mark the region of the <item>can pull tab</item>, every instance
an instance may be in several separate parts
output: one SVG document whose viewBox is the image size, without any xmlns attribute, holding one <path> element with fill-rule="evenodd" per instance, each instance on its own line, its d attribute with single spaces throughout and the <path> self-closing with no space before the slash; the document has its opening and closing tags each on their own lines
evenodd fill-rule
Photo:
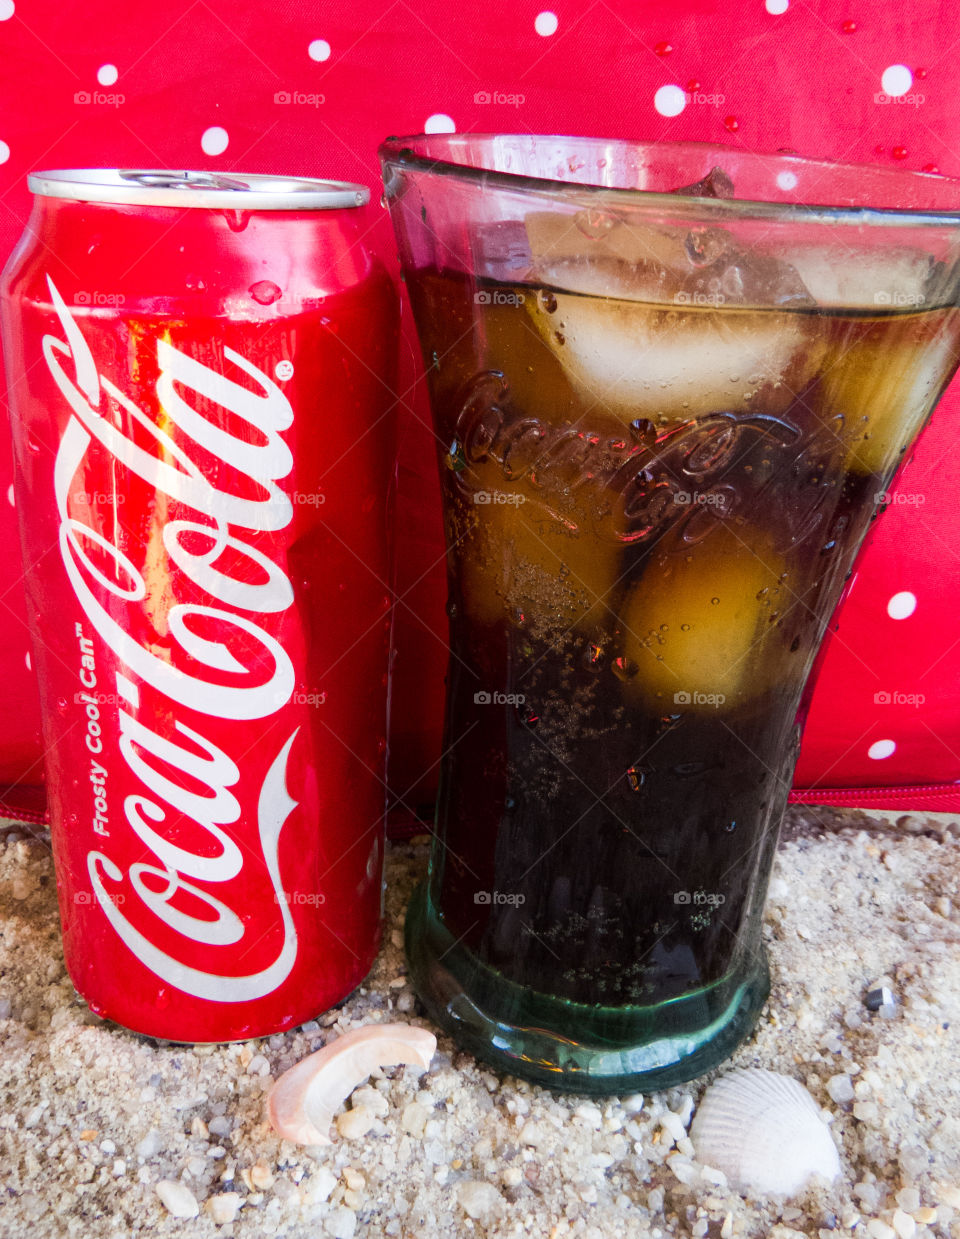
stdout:
<svg viewBox="0 0 960 1239">
<path fill-rule="evenodd" d="M 164 170 L 134 170 L 118 169 L 119 176 L 128 181 L 151 187 L 166 188 L 220 189 L 227 190 L 247 191 L 251 188 L 247 182 L 218 173 Z"/>
</svg>

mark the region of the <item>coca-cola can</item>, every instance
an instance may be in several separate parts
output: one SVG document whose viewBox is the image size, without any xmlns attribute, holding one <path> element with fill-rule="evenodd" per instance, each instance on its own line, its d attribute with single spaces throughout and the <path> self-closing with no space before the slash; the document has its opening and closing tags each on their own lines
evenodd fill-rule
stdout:
<svg viewBox="0 0 960 1239">
<path fill-rule="evenodd" d="M 346 183 L 256 175 L 84 169 L 32 174 L 33 213 L 2 278 L 3 340 L 9 381 L 19 516 L 34 657 L 41 692 L 47 785 L 66 961 L 74 984 L 97 1014 L 156 1038 L 204 1042 L 249 1038 L 295 1026 L 342 1000 L 364 979 L 378 948 L 381 923 L 386 703 L 390 611 L 388 522 L 394 470 L 391 405 L 398 309 L 392 282 L 359 239 L 367 189 Z"/>
</svg>

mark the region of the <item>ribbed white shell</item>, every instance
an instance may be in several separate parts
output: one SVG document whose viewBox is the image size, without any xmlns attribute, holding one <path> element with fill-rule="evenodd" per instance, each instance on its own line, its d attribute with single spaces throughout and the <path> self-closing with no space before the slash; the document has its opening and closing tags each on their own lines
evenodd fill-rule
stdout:
<svg viewBox="0 0 960 1239">
<path fill-rule="evenodd" d="M 742 1192 L 791 1196 L 801 1191 L 816 1173 L 832 1181 L 840 1172 L 839 1156 L 831 1135 L 808 1091 L 793 1078 L 761 1069 L 732 1070 L 709 1087 L 701 1101 L 689 1132 L 699 1161 L 724 1172 L 733 1188 Z"/>
</svg>

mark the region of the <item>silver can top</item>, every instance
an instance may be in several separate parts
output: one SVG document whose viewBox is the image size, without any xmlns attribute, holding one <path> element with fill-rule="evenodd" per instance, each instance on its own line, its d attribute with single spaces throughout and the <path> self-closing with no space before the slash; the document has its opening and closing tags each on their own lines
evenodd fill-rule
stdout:
<svg viewBox="0 0 960 1239">
<path fill-rule="evenodd" d="M 317 210 L 350 208 L 365 205 L 369 199 L 369 190 L 360 184 L 307 178 L 255 174 L 149 169 L 80 168 L 32 172 L 28 177 L 28 188 L 36 195 L 84 201 L 124 205 L 164 206 L 238 210 Z"/>
</svg>

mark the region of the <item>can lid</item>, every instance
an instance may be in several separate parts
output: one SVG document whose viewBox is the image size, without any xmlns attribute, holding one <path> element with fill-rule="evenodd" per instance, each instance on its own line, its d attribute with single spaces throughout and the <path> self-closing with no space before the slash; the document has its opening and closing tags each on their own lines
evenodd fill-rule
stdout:
<svg viewBox="0 0 960 1239">
<path fill-rule="evenodd" d="M 81 168 L 32 172 L 28 177 L 28 188 L 36 195 L 85 201 L 130 205 L 190 207 L 214 209 L 264 210 L 313 210 L 347 208 L 365 205 L 369 200 L 369 189 L 359 184 L 308 178 L 254 174 L 148 169 Z"/>
</svg>

